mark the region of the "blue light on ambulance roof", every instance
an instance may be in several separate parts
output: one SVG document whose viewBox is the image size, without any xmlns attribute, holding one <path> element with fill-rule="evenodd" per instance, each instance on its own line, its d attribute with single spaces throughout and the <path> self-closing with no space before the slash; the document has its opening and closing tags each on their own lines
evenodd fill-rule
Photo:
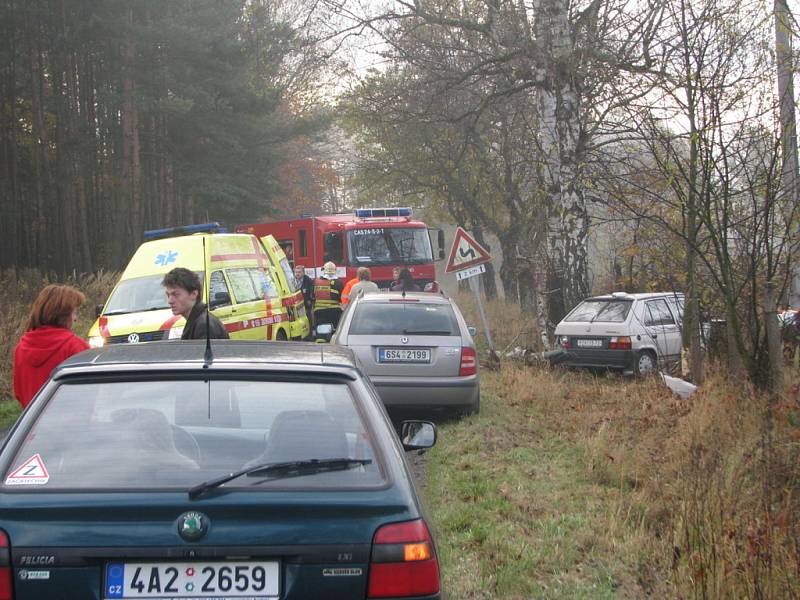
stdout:
<svg viewBox="0 0 800 600">
<path fill-rule="evenodd" d="M 363 208 L 355 210 L 355 216 L 359 218 L 396 217 L 408 217 L 412 216 L 412 209 L 409 207 L 399 207 L 395 208 Z"/>
<path fill-rule="evenodd" d="M 166 237 L 171 237 L 185 235 L 189 235 L 197 233 L 225 233 L 226 229 L 220 226 L 218 222 L 212 222 L 208 223 L 188 225 L 182 226 L 144 231 L 143 236 L 144 240 L 151 240 Z"/>
</svg>

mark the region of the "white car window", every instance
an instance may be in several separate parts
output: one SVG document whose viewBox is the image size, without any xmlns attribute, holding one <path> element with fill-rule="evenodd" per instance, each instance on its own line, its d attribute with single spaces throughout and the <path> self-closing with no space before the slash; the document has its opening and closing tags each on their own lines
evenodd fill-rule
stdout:
<svg viewBox="0 0 800 600">
<path fill-rule="evenodd" d="M 676 316 L 677 320 L 679 324 L 683 322 L 684 306 L 683 302 L 683 298 L 679 296 L 671 296 L 666 299 L 674 316 Z"/>
<path fill-rule="evenodd" d="M 582 302 L 563 320 L 567 322 L 617 322 L 621 323 L 625 321 L 632 304 L 631 300 L 604 300 L 591 299 Z"/>
<path fill-rule="evenodd" d="M 675 325 L 675 321 L 669 309 L 665 300 L 661 299 L 648 301 L 646 304 L 645 315 L 645 326 Z"/>
</svg>

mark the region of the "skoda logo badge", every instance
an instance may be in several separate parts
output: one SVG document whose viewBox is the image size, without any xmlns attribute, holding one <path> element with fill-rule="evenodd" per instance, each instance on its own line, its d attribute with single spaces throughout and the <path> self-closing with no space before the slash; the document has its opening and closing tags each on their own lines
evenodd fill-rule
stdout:
<svg viewBox="0 0 800 600">
<path fill-rule="evenodd" d="M 406 337 L 402 337 L 401 339 L 401 343 L 406 344 L 408 343 L 408 338 Z"/>
<path fill-rule="evenodd" d="M 140 339 L 138 334 L 136 333 L 131 333 L 128 337 L 127 339 L 128 343 L 139 343 Z"/>
<path fill-rule="evenodd" d="M 178 519 L 178 531 L 181 537 L 188 541 L 197 541 L 207 534 L 209 525 L 209 521 L 208 517 L 201 513 L 197 512 L 188 512 L 181 515 Z"/>
</svg>

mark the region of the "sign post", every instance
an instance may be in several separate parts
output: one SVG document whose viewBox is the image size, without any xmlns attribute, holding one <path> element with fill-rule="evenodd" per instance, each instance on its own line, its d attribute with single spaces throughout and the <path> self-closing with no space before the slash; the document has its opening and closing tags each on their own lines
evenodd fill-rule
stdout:
<svg viewBox="0 0 800 600">
<path fill-rule="evenodd" d="M 481 298 L 478 276 L 485 273 L 485 263 L 490 262 L 491 258 L 490 254 L 462 228 L 458 227 L 450 253 L 445 272 L 455 272 L 457 280 L 469 279 L 470 286 L 475 295 L 479 313 L 491 354 L 494 355 L 495 352 L 487 320 Z"/>
</svg>

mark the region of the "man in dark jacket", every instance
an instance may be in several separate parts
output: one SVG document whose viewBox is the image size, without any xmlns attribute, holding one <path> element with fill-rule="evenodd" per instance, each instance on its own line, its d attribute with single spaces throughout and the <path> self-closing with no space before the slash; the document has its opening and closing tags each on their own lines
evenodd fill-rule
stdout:
<svg viewBox="0 0 800 600">
<path fill-rule="evenodd" d="M 321 324 L 332 324 L 335 330 L 338 325 L 342 312 L 341 303 L 341 297 L 344 285 L 337 277 L 336 266 L 331 260 L 324 264 L 322 275 L 314 280 L 313 303 L 312 307 L 314 326 L 316 327 Z"/>
<path fill-rule="evenodd" d="M 313 279 L 308 276 L 305 272 L 305 266 L 297 264 L 294 268 L 294 276 L 303 295 L 306 314 L 310 320 L 312 316 L 313 290 L 314 286 Z"/>
<path fill-rule="evenodd" d="M 179 267 L 167 272 L 162 283 L 166 290 L 168 303 L 174 315 L 181 315 L 187 320 L 181 337 L 182 340 L 211 338 L 216 339 L 229 339 L 229 336 L 222 323 L 218 318 L 211 314 L 207 314 L 207 307 L 200 299 L 202 288 L 202 284 L 197 274 L 185 268 Z"/>
</svg>

